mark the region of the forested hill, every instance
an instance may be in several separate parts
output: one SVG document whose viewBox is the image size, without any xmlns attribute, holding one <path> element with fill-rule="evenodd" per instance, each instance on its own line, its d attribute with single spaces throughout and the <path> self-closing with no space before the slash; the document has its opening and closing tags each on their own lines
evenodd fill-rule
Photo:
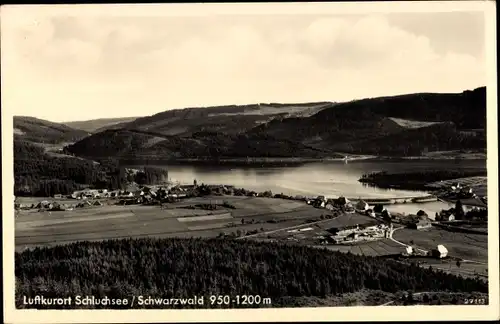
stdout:
<svg viewBox="0 0 500 324">
<path fill-rule="evenodd" d="M 485 129 L 486 121 L 486 87 L 455 94 L 447 94 L 425 93 L 359 100 L 338 104 L 333 107 L 323 110 L 307 118 L 291 118 L 283 120 L 275 120 L 252 130 L 252 132 L 263 132 L 277 137 L 314 142 L 331 145 L 343 144 L 348 141 L 353 141 L 378 138 L 400 131 L 407 131 L 406 127 L 393 128 L 389 129 L 385 127 L 387 118 L 397 118 L 419 122 L 452 123 L 458 130 L 467 129 Z"/>
<path fill-rule="evenodd" d="M 189 136 L 168 136 L 150 132 L 124 129 L 108 130 L 88 137 L 65 148 L 69 153 L 90 158 L 102 158 L 111 157 L 124 160 L 149 160 L 160 159 L 164 160 L 187 159 L 209 159 L 259 157 L 294 157 L 298 156 L 325 157 L 341 157 L 331 151 L 313 148 L 299 142 L 280 139 L 264 134 L 228 134 L 217 132 L 196 132 Z"/>
<path fill-rule="evenodd" d="M 52 144 L 56 144 L 68 142 L 75 142 L 89 135 L 87 131 L 76 129 L 63 124 L 48 121 L 32 117 L 22 116 L 14 116 L 13 122 L 14 132 L 14 137 L 21 140 L 39 143 Z"/>
<path fill-rule="evenodd" d="M 15 254 L 16 306 L 23 307 L 22 296 L 33 297 L 38 295 L 64 297 L 80 295 L 115 298 L 129 298 L 133 296 L 146 296 L 166 298 L 188 298 L 207 295 L 259 295 L 263 298 L 271 298 L 272 303 L 260 307 L 293 307 L 303 296 L 315 296 L 320 298 L 367 289 L 390 292 L 411 291 L 488 292 L 488 284 L 478 279 L 466 279 L 448 274 L 441 270 L 425 269 L 416 265 L 404 264 L 389 260 L 297 246 L 287 246 L 282 244 L 220 239 L 157 239 L 148 238 L 113 240 L 98 242 L 81 242 L 48 248 L 38 248 Z M 217 304 L 211 307 L 209 299 L 205 296 L 205 307 L 217 308 Z M 144 308 L 136 303 L 134 308 Z"/>
<path fill-rule="evenodd" d="M 323 158 L 335 158 L 345 153 L 396 156 L 415 156 L 425 152 L 462 150 L 483 151 L 486 147 L 486 87 L 454 94 L 422 93 L 380 98 L 366 99 L 337 104 L 331 103 L 321 103 L 290 106 L 277 104 L 202 108 L 168 111 L 152 116 L 138 119 L 129 124 L 120 124 L 120 128 L 96 134 L 66 148 L 72 154 L 89 157 L 105 155 L 111 157 L 175 159 L 196 158 L 202 159 L 278 157 Z M 276 111 L 283 112 L 276 115 Z"/>
<path fill-rule="evenodd" d="M 27 141 L 14 140 L 14 195 L 19 196 L 34 196 L 47 197 L 56 194 L 68 195 L 79 189 L 89 186 L 98 189 L 124 189 L 129 183 L 134 181 L 141 184 L 147 184 L 164 176 L 167 171 L 159 168 L 149 167 L 140 172 L 136 173 L 134 177 L 130 178 L 116 160 L 103 160 L 99 163 L 69 156 L 52 156 L 46 153 L 44 148 Z"/>
<path fill-rule="evenodd" d="M 368 116 L 373 113 L 380 116 L 393 117 L 414 120 L 438 122 L 452 122 L 460 129 L 472 129 L 485 128 L 486 122 L 486 87 L 482 87 L 472 90 L 467 90 L 460 93 L 422 93 L 402 95 L 390 97 L 385 97 L 365 99 L 341 104 L 334 109 L 329 109 L 319 112 L 311 118 L 314 120 L 329 120 L 330 113 L 338 109 L 348 109 L 354 114 L 360 116 Z"/>
</svg>

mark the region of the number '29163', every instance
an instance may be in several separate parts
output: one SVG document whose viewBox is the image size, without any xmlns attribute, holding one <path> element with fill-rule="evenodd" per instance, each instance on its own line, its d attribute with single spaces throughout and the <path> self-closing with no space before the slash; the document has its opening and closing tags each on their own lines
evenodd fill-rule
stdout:
<svg viewBox="0 0 500 324">
<path fill-rule="evenodd" d="M 477 299 L 478 298 L 474 299 L 464 299 L 464 304 L 469 305 L 483 305 L 487 304 L 487 300 L 485 298 L 481 298 Z"/>
</svg>

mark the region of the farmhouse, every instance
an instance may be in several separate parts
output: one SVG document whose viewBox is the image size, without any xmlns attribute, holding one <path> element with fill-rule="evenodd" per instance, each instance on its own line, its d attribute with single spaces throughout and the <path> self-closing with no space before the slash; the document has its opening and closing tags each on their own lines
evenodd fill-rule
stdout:
<svg viewBox="0 0 500 324">
<path fill-rule="evenodd" d="M 329 232 L 334 235 L 333 239 L 338 243 L 345 241 L 360 240 L 372 239 L 377 238 L 382 238 L 387 230 L 387 226 L 376 221 L 372 221 L 368 223 L 336 227 L 333 227 L 327 230 Z"/>
<path fill-rule="evenodd" d="M 343 207 L 352 206 L 351 202 L 346 198 L 344 197 L 339 197 L 339 198 L 335 200 L 335 205 L 339 207 Z"/>
<path fill-rule="evenodd" d="M 31 203 L 26 204 L 24 203 L 20 203 L 19 205 L 18 203 L 18 208 L 21 209 L 31 209 L 35 207 L 35 205 Z"/>
<path fill-rule="evenodd" d="M 429 219 L 425 218 L 420 218 L 415 222 L 413 222 L 409 224 L 409 227 L 415 229 L 420 230 L 427 229 L 432 227 L 432 224 Z"/>
<path fill-rule="evenodd" d="M 313 207 L 318 208 L 325 208 L 327 201 L 324 196 L 319 196 L 314 200 L 312 202 Z"/>
<path fill-rule="evenodd" d="M 348 235 L 347 235 L 346 239 L 349 240 L 357 240 L 359 237 L 359 233 L 356 233 L 354 232 L 352 233 Z"/>
<path fill-rule="evenodd" d="M 134 193 L 133 192 L 125 191 L 120 193 L 120 197 L 134 197 Z"/>
<path fill-rule="evenodd" d="M 362 211 L 363 211 L 363 212 L 368 210 L 369 208 L 368 202 L 367 204 L 364 200 L 360 200 L 356 203 L 355 207 L 357 210 Z"/>
<path fill-rule="evenodd" d="M 406 246 L 404 251 L 403 254 L 404 255 L 409 256 L 413 254 L 413 248 L 410 246 Z"/>
<path fill-rule="evenodd" d="M 425 211 L 421 210 L 419 210 L 416 215 L 420 217 L 428 217 L 427 213 Z"/>
<path fill-rule="evenodd" d="M 391 219 L 391 215 L 390 212 L 386 209 L 384 209 L 381 214 L 382 218 L 387 221 L 388 221 Z"/>
<path fill-rule="evenodd" d="M 382 204 L 376 204 L 373 209 L 375 213 L 383 213 L 381 212 L 385 209 L 384 208 Z"/>
<path fill-rule="evenodd" d="M 456 219 L 455 214 L 455 208 L 451 208 L 447 210 L 442 210 L 438 213 L 436 213 L 435 221 L 452 221 Z"/>
<path fill-rule="evenodd" d="M 50 208 L 52 207 L 49 201 L 42 201 L 38 203 L 35 207 L 35 208 L 39 209 L 44 208 Z"/>
<path fill-rule="evenodd" d="M 444 216 L 444 217 L 443 219 L 447 221 L 453 221 L 455 220 L 455 216 L 452 214 L 451 214 Z"/>
<path fill-rule="evenodd" d="M 335 235 L 342 236 L 343 236 L 347 235 L 355 231 L 359 230 L 359 225 L 352 225 L 348 226 L 338 227 L 333 227 L 327 230 L 329 232 Z"/>
<path fill-rule="evenodd" d="M 368 216 L 375 218 L 376 216 L 375 212 L 371 209 L 367 209 L 369 210 L 366 210 L 365 214 Z"/>
<path fill-rule="evenodd" d="M 321 195 L 317 197 L 316 200 L 319 201 L 326 202 L 326 200 L 325 196 Z"/>
<path fill-rule="evenodd" d="M 444 245 L 438 245 L 435 249 L 431 250 L 431 254 L 433 257 L 440 258 L 444 258 L 448 255 L 448 251 Z"/>
<path fill-rule="evenodd" d="M 70 206 L 66 204 L 61 204 L 57 202 L 54 202 L 50 204 L 50 206 L 49 210 L 52 211 L 63 211 L 67 210 Z"/>
</svg>

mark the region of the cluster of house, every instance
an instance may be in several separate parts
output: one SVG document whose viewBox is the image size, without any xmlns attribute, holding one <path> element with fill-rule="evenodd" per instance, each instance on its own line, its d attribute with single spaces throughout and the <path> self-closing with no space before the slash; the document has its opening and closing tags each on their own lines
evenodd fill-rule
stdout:
<svg viewBox="0 0 500 324">
<path fill-rule="evenodd" d="M 124 199 L 131 198 L 142 198 L 146 200 L 152 199 L 159 195 L 178 197 L 186 196 L 186 189 L 181 186 L 169 187 L 144 186 L 133 189 L 123 190 L 115 190 L 109 191 L 106 189 L 89 189 L 78 191 L 73 192 L 68 198 L 77 199 L 85 199 L 108 198 L 120 198 Z"/>
<path fill-rule="evenodd" d="M 427 214 L 427 213 L 422 210 L 419 210 L 416 215 L 411 215 L 407 216 L 408 227 L 413 229 L 422 230 L 427 229 L 432 227 L 432 223 Z"/>
<path fill-rule="evenodd" d="M 61 203 L 55 201 L 51 201 L 43 200 L 36 204 L 32 203 L 15 203 L 15 209 L 22 209 L 26 210 L 33 209 L 53 211 L 57 211 L 72 210 L 75 208 L 81 208 L 89 206 L 100 206 L 103 204 L 97 200 L 93 201 L 87 200 L 83 202 L 75 204 Z"/>
<path fill-rule="evenodd" d="M 348 198 L 342 197 L 335 199 L 327 199 L 323 196 L 319 196 L 314 199 L 307 200 L 307 203 L 317 208 L 324 208 L 330 210 L 339 209 L 346 213 L 355 213 L 355 212 L 366 215 L 373 218 L 381 218 L 385 220 L 391 219 L 391 214 L 383 205 L 379 204 L 375 205 L 373 208 L 365 201 L 361 199 L 357 200 L 356 203 L 351 202 Z"/>
<path fill-rule="evenodd" d="M 323 196 L 319 196 L 314 199 L 307 200 L 307 204 L 314 206 L 316 208 L 324 208 L 329 210 L 333 210 L 337 208 L 341 209 L 347 213 L 354 213 L 356 210 L 350 200 L 344 197 L 340 197 L 336 199 L 328 199 Z M 363 209 L 366 206 L 362 206 Z"/>
<path fill-rule="evenodd" d="M 349 243 L 362 241 L 366 241 L 383 238 L 388 238 L 390 234 L 393 229 L 392 224 L 388 225 L 381 223 L 371 223 L 369 224 L 348 226 L 340 228 L 333 228 L 329 230 L 333 235 L 332 238 L 336 244 Z"/>
<path fill-rule="evenodd" d="M 474 199 L 479 197 L 474 193 L 473 189 L 469 187 L 463 186 L 459 183 L 453 185 L 448 189 L 447 189 L 444 195 L 448 198 L 456 200 L 459 199 Z"/>
</svg>

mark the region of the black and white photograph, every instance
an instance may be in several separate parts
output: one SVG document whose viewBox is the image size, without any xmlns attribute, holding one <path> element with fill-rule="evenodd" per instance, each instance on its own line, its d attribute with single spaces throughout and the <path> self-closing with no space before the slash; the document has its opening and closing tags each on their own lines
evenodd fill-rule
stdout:
<svg viewBox="0 0 500 324">
<path fill-rule="evenodd" d="M 8 5 L 1 8 L 1 37 L 4 290 L 6 322 L 103 322 L 166 321 L 197 321 L 368 320 L 463 319 L 499 319 L 498 232 L 498 174 L 495 3 L 484 1 L 422 2 L 96 5 Z"/>
</svg>

